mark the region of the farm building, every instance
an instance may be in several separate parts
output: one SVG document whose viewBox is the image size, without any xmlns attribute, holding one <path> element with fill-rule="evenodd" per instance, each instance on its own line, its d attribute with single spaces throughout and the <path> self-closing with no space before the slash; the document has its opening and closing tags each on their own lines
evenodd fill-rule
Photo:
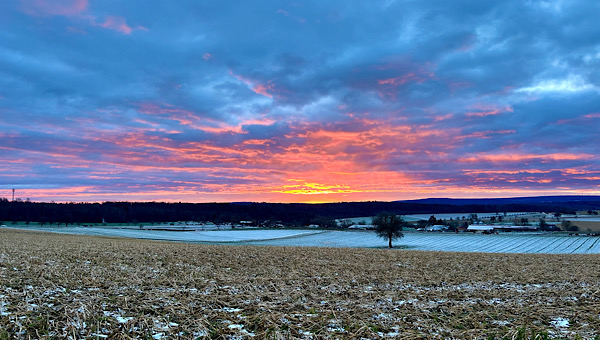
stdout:
<svg viewBox="0 0 600 340">
<path fill-rule="evenodd" d="M 449 227 L 445 225 L 433 225 L 431 226 L 427 226 L 425 229 L 425 231 L 432 232 L 438 232 L 447 231 Z"/>
<path fill-rule="evenodd" d="M 370 225 L 366 224 L 364 225 L 358 224 L 354 224 L 350 226 L 349 225 L 348 229 L 363 230 L 374 230 L 375 228 L 375 226 L 374 225 Z"/>
<path fill-rule="evenodd" d="M 494 232 L 494 230 L 496 226 L 492 225 L 471 225 L 465 230 L 469 232 L 480 233 L 489 233 Z"/>
<path fill-rule="evenodd" d="M 538 227 L 536 226 L 511 226 L 505 225 L 507 226 L 496 226 L 498 227 L 494 230 L 507 232 L 514 231 L 534 231 L 538 229 Z"/>
</svg>

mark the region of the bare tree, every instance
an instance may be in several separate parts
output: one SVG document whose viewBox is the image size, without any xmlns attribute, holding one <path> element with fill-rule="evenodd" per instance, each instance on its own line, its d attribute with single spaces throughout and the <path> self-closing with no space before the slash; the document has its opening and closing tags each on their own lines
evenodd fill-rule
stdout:
<svg viewBox="0 0 600 340">
<path fill-rule="evenodd" d="M 389 248 L 392 248 L 392 240 L 400 238 L 404 236 L 402 229 L 406 224 L 402 217 L 389 213 L 380 213 L 374 218 L 372 222 L 375 227 L 376 234 L 380 237 L 388 240 L 389 244 Z"/>
</svg>

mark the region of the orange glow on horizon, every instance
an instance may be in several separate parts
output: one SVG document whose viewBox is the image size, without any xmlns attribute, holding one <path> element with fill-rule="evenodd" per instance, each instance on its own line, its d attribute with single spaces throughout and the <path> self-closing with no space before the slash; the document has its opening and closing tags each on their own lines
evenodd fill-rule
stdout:
<svg viewBox="0 0 600 340">
<path fill-rule="evenodd" d="M 240 193 L 230 192 L 223 192 L 213 193 L 182 189 L 177 191 L 167 190 L 148 190 L 139 192 L 115 193 L 100 193 L 90 187 L 80 187 L 76 188 L 44 189 L 33 189 L 17 188 L 17 198 L 23 199 L 27 198 L 33 201 L 78 202 L 132 201 L 141 202 L 155 201 L 160 202 L 189 202 L 193 203 L 212 202 L 235 202 L 250 201 L 254 202 L 309 203 L 316 203 L 366 201 L 390 201 L 437 197 L 462 198 L 493 198 L 556 195 L 600 195 L 600 188 L 581 190 L 566 188 L 559 188 L 548 191 L 543 191 L 532 189 L 497 189 L 486 187 L 480 187 L 464 188 L 460 187 L 430 188 L 424 188 L 402 191 L 363 192 L 359 191 L 347 192 L 310 192 L 306 193 L 296 192 L 289 193 L 279 192 L 272 192 L 267 194 L 244 192 Z M 6 195 L 10 196 L 7 190 Z"/>
</svg>

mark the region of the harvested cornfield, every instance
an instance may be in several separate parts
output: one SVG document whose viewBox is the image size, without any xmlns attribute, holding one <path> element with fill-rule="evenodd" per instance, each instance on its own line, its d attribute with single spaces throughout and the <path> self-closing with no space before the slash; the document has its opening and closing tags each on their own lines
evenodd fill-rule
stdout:
<svg viewBox="0 0 600 340">
<path fill-rule="evenodd" d="M 587 338 L 600 337 L 600 259 L 597 255 L 498 254 L 422 252 L 398 250 L 204 245 L 102 237 L 55 234 L 7 229 L 0 229 L 0 338 L 105 338 L 114 339 L 147 338 L 407 338 L 526 338 L 530 337 Z"/>
</svg>

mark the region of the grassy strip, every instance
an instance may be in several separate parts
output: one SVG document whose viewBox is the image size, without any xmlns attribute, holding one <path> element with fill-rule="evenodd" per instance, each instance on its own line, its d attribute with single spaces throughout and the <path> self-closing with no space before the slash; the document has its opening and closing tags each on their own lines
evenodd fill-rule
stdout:
<svg viewBox="0 0 600 340">
<path fill-rule="evenodd" d="M 380 249 L 353 249 L 235 246 L 173 243 L 130 239 L 69 235 L 0 229 L 0 339 L 17 338 L 107 338 L 114 339 L 175 337 L 188 338 L 224 338 L 231 336 L 266 338 L 490 338 L 595 338 L 600 328 L 600 263 L 598 255 L 491 254 L 422 252 Z"/>
</svg>

